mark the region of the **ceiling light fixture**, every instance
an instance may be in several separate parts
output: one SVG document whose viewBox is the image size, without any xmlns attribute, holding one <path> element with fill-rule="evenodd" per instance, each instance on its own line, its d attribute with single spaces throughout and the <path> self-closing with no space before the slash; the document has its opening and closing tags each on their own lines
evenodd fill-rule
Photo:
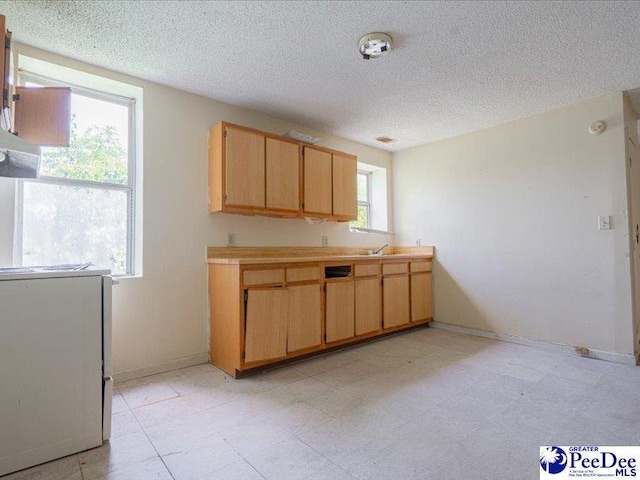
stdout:
<svg viewBox="0 0 640 480">
<path fill-rule="evenodd" d="M 385 33 L 378 32 L 367 34 L 360 39 L 359 44 L 359 51 L 363 58 L 367 60 L 372 58 L 376 58 L 385 54 L 391 49 L 391 44 L 392 40 L 391 36 Z"/>
</svg>

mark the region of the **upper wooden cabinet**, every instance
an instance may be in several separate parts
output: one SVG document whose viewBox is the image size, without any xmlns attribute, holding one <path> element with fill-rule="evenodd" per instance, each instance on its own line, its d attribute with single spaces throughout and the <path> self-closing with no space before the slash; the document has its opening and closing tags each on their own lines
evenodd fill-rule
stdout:
<svg viewBox="0 0 640 480">
<path fill-rule="evenodd" d="M 304 162 L 304 189 L 303 214 L 312 216 L 316 215 L 329 216 L 337 220 L 350 221 L 357 219 L 357 193 L 356 189 L 357 173 L 357 157 L 316 147 L 304 146 L 303 154 Z"/>
<path fill-rule="evenodd" d="M 321 147 L 312 147 L 290 139 L 236 125 L 221 122 L 210 129 L 209 162 L 209 211 L 271 216 L 294 217 L 308 216 L 340 221 L 356 220 L 356 168 L 357 157 Z"/>
<path fill-rule="evenodd" d="M 312 147 L 304 146 L 303 154 L 304 162 L 304 189 L 303 212 L 308 215 L 313 215 L 318 214 L 329 217 L 332 213 L 332 154 Z"/>
<path fill-rule="evenodd" d="M 245 130 L 227 127 L 224 133 L 225 160 L 224 164 L 225 180 L 223 187 L 223 197 L 225 205 L 243 207 L 254 207 L 263 208 L 265 204 L 265 136 Z"/>
<path fill-rule="evenodd" d="M 0 15 L 0 36 L 4 39 L 3 44 L 0 48 L 0 89 L 2 93 L 2 110 L 3 116 L 8 108 L 12 124 L 12 132 L 24 140 L 35 145 L 44 146 L 69 146 L 70 140 L 71 108 L 71 89 L 67 87 L 15 87 L 10 83 L 11 75 L 11 32 L 6 30 L 5 15 Z"/>
<path fill-rule="evenodd" d="M 298 212 L 300 208 L 300 146 L 294 143 L 274 138 L 266 137 L 266 209 L 283 210 L 293 212 Z"/>
<path fill-rule="evenodd" d="M 0 15 L 0 34 L 4 40 L 4 45 L 0 45 L 0 73 L 2 74 L 0 80 L 0 86 L 2 94 L 2 108 L 9 108 L 9 90 L 10 68 L 10 59 L 11 55 L 10 51 L 11 41 L 11 32 L 6 30 L 6 19 L 4 15 Z"/>
<path fill-rule="evenodd" d="M 357 217 L 357 190 L 356 186 L 357 178 L 357 157 L 340 154 L 332 154 L 332 160 L 333 208 L 332 212 L 334 216 L 354 221 Z"/>
<path fill-rule="evenodd" d="M 21 139 L 33 144 L 43 146 L 69 146 L 70 140 L 71 94 L 71 89 L 67 87 L 15 87 L 16 94 L 14 104 L 14 130 Z"/>
</svg>

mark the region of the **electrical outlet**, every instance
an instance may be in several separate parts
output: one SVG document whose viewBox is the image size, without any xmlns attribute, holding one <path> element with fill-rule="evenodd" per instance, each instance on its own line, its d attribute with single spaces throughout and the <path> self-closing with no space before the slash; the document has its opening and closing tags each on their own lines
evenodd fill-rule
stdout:
<svg viewBox="0 0 640 480">
<path fill-rule="evenodd" d="M 421 246 L 421 238 L 417 238 L 415 242 L 416 247 L 417 246 Z"/>
<path fill-rule="evenodd" d="M 231 232 L 228 233 L 227 242 L 227 246 L 235 246 L 235 233 Z"/>
<path fill-rule="evenodd" d="M 607 215 L 608 216 L 598 216 L 598 229 L 601 230 L 610 230 L 611 228 L 611 216 Z"/>
<path fill-rule="evenodd" d="M 329 237 L 327 236 L 322 236 L 322 246 L 324 247 L 328 247 L 329 243 Z"/>
</svg>

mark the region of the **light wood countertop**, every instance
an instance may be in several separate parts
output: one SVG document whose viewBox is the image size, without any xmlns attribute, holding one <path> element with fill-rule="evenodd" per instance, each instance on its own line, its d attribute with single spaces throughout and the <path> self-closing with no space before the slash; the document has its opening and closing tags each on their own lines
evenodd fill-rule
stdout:
<svg viewBox="0 0 640 480">
<path fill-rule="evenodd" d="M 423 247 L 386 247 L 384 255 L 367 255 L 368 250 L 376 250 L 376 247 L 247 247 L 208 247 L 207 262 L 213 264 L 270 264 L 293 263 L 325 262 L 376 261 L 380 260 L 389 261 L 416 258 L 424 258 L 429 259 L 433 257 L 433 246 Z"/>
</svg>

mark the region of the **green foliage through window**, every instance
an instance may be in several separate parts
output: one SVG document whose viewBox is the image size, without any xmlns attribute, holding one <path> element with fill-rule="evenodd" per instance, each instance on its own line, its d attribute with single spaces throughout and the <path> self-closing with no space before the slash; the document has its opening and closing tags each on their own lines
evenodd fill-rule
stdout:
<svg viewBox="0 0 640 480">
<path fill-rule="evenodd" d="M 57 147 L 43 148 L 40 174 L 46 176 L 126 185 L 128 181 L 127 152 L 121 145 L 119 135 L 115 127 L 110 125 L 102 126 L 92 125 L 83 132 L 79 133 L 75 115 L 72 118 L 70 147 Z"/>
<path fill-rule="evenodd" d="M 358 228 L 369 228 L 368 221 L 368 205 L 358 205 L 357 210 L 357 220 L 352 222 L 351 221 L 351 226 Z"/>
<path fill-rule="evenodd" d="M 369 228 L 370 190 L 370 174 L 362 171 L 358 171 L 357 176 L 357 219 L 351 222 L 351 227 L 362 228 Z"/>
</svg>

